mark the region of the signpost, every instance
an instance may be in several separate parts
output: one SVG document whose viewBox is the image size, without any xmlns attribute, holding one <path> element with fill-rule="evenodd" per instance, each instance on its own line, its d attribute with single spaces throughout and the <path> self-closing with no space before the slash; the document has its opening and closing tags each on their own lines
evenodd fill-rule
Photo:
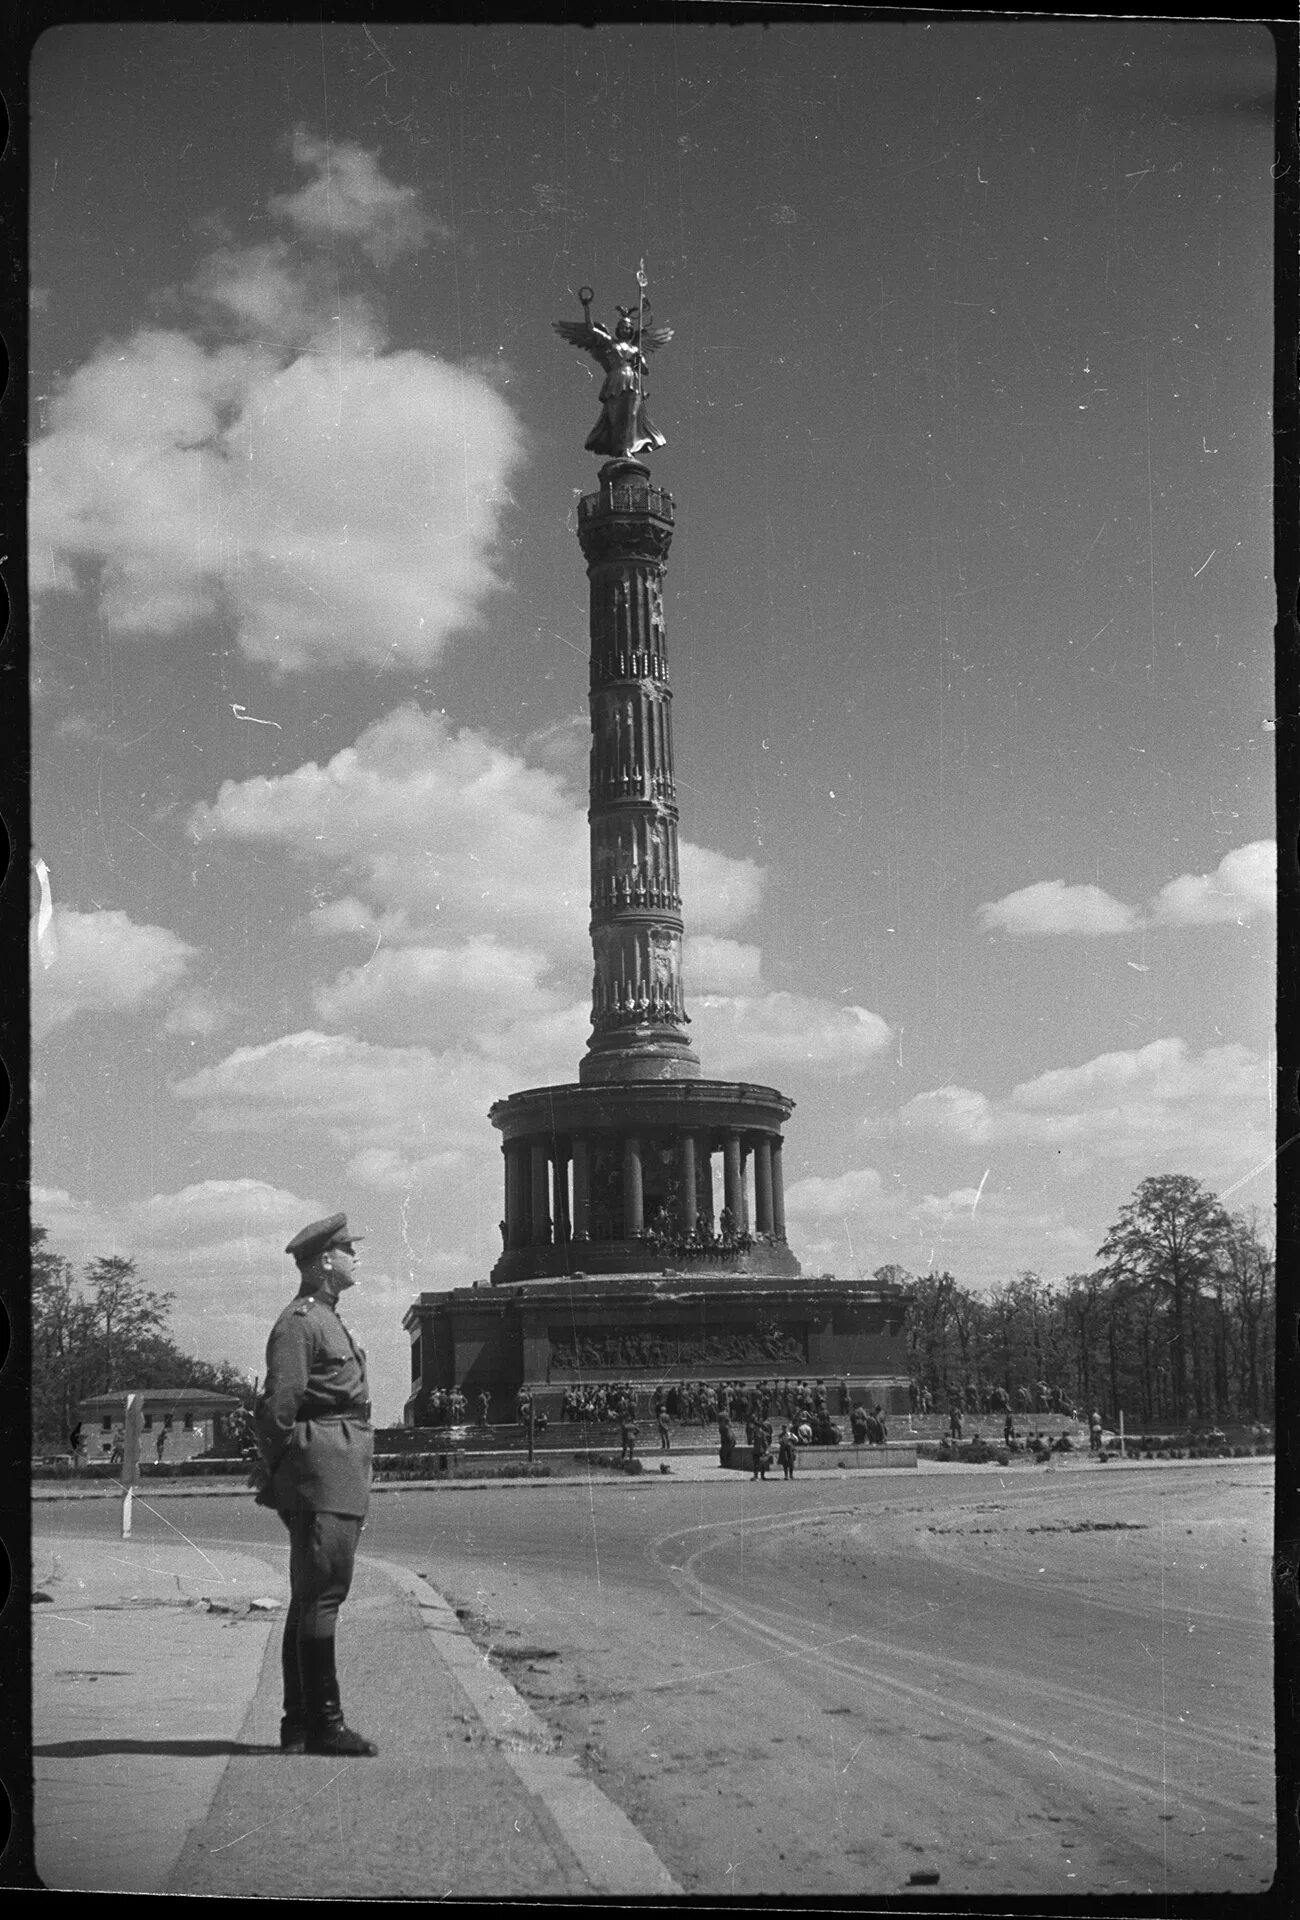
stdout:
<svg viewBox="0 0 1300 1920">
<path fill-rule="evenodd" d="M 127 1540 L 131 1535 L 133 1490 L 139 1478 L 139 1457 L 143 1420 L 143 1394 L 136 1392 L 126 1396 L 121 1479 L 123 1490 L 121 1537 Z"/>
</svg>

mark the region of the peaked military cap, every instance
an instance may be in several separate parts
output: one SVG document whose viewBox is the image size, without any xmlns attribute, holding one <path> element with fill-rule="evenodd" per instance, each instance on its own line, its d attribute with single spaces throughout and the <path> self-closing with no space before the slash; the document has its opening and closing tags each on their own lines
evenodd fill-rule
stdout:
<svg viewBox="0 0 1300 1920">
<path fill-rule="evenodd" d="M 294 1236 L 285 1248 L 285 1252 L 293 1257 L 300 1267 L 332 1246 L 345 1244 L 365 1237 L 349 1231 L 346 1214 L 339 1213 L 311 1223 Z"/>
</svg>

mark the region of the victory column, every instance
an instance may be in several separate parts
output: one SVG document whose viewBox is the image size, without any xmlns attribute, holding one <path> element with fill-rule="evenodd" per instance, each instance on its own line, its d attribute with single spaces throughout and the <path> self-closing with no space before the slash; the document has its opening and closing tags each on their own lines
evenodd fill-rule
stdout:
<svg viewBox="0 0 1300 1920">
<path fill-rule="evenodd" d="M 502 1135 L 504 1167 L 503 1245 L 489 1287 L 422 1295 L 403 1318 L 414 1345 L 407 1424 L 420 1424 L 435 1389 L 488 1387 L 503 1398 L 525 1385 L 540 1406 L 573 1381 L 840 1375 L 868 1378 L 887 1407 L 905 1387 L 900 1303 L 870 1283 L 804 1278 L 786 1240 L 781 1133 L 795 1103 L 769 1086 L 705 1079 L 688 1035 L 669 675 L 662 586 L 674 525 L 673 497 L 653 484 L 644 456 L 666 444 L 645 410 L 646 355 L 668 344 L 673 329 L 651 324 L 642 266 L 636 307 L 620 307 L 612 330 L 591 317 L 593 291 L 580 288 L 583 320 L 552 323 L 563 340 L 594 356 L 604 371 L 600 415 L 584 445 L 601 459 L 597 490 L 578 501 L 578 536 L 590 579 L 590 932 L 593 956 L 591 1031 L 576 1083 L 519 1091 L 493 1105 L 489 1118 Z"/>
</svg>

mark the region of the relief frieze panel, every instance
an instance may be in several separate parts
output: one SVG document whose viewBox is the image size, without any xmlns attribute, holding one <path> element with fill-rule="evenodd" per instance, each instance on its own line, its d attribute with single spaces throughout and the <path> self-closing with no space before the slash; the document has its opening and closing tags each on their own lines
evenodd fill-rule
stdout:
<svg viewBox="0 0 1300 1920">
<path fill-rule="evenodd" d="M 552 1370 L 578 1373 L 621 1373 L 642 1369 L 671 1371 L 759 1364 L 777 1369 L 808 1365 L 807 1328 L 799 1323 L 769 1323 L 758 1326 L 694 1331 L 672 1326 L 578 1330 L 568 1327 L 549 1327 L 548 1334 Z"/>
</svg>

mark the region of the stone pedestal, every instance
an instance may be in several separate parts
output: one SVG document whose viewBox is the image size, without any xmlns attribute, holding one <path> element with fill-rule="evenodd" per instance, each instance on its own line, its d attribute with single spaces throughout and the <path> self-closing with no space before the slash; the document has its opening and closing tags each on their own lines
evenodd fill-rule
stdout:
<svg viewBox="0 0 1300 1920">
<path fill-rule="evenodd" d="M 527 1383 L 539 1408 L 557 1420 L 565 1388 L 622 1385 L 646 1390 L 688 1381 L 822 1385 L 832 1419 L 840 1418 L 841 1385 L 890 1414 L 907 1413 L 905 1300 L 900 1292 L 828 1276 L 779 1278 L 732 1264 L 713 1272 L 648 1270 L 497 1285 L 420 1296 L 403 1321 L 412 1342 L 412 1388 L 405 1415 L 409 1425 L 426 1424 L 430 1394 L 457 1384 L 472 1404 L 482 1386 L 507 1399 Z"/>
</svg>

